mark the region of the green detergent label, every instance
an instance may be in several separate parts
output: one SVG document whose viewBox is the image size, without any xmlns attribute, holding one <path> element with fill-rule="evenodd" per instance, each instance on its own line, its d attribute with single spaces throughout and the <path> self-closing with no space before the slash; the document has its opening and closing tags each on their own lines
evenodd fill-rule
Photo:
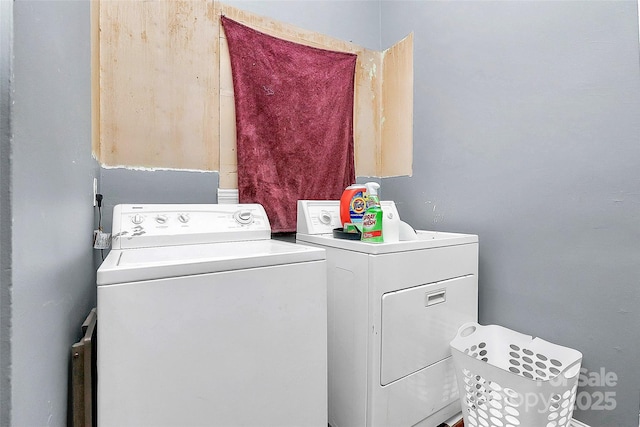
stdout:
<svg viewBox="0 0 640 427">
<path fill-rule="evenodd" d="M 362 226 L 363 227 L 362 236 L 361 240 L 373 243 L 379 243 L 383 242 L 382 227 L 382 209 L 376 209 L 372 212 L 368 211 L 364 214 Z"/>
</svg>

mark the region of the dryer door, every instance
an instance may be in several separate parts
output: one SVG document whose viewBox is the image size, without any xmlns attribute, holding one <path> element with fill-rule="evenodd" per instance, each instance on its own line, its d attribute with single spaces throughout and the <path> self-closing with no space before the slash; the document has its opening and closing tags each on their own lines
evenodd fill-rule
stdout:
<svg viewBox="0 0 640 427">
<path fill-rule="evenodd" d="M 477 291 L 475 274 L 382 294 L 382 321 L 381 382 L 383 386 L 446 358 L 451 355 L 449 343 L 456 335 L 459 326 L 468 321 L 475 321 L 477 317 Z"/>
</svg>

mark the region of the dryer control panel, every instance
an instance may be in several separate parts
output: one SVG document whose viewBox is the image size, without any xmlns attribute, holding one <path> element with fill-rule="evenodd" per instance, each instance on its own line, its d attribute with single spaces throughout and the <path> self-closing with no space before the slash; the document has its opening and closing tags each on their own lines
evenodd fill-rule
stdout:
<svg viewBox="0 0 640 427">
<path fill-rule="evenodd" d="M 342 227 L 340 216 L 340 202 L 336 200 L 298 200 L 297 209 L 297 232 L 307 234 L 331 234 L 334 229 Z"/>
<path fill-rule="evenodd" d="M 143 204 L 139 205 L 123 204 L 114 207 L 112 233 L 112 249 L 119 249 L 153 247 L 269 239 L 271 235 L 270 224 L 264 209 L 260 204 Z"/>
<path fill-rule="evenodd" d="M 340 202 L 337 200 L 298 200 L 297 211 L 297 233 L 316 235 L 319 234 L 331 234 L 335 228 L 340 228 L 343 226 L 340 219 Z M 381 201 L 381 206 L 384 212 L 388 212 L 399 218 L 398 212 L 394 201 Z"/>
</svg>

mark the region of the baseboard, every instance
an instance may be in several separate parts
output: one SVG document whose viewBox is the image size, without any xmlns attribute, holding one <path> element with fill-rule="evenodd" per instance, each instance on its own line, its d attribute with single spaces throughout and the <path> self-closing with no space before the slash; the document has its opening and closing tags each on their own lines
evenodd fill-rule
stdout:
<svg viewBox="0 0 640 427">
<path fill-rule="evenodd" d="M 449 427 L 464 427 L 463 418 L 462 413 L 458 413 L 449 419 L 449 420 L 445 421 L 444 426 Z"/>
<path fill-rule="evenodd" d="M 219 187 L 217 194 L 218 204 L 235 204 L 239 203 L 239 194 L 237 189 L 220 189 Z"/>
</svg>

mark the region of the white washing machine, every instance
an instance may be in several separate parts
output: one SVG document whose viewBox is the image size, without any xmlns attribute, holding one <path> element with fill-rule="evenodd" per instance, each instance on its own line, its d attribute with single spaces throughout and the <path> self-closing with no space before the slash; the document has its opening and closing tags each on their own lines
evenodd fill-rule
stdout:
<svg viewBox="0 0 640 427">
<path fill-rule="evenodd" d="M 120 205 L 115 207 L 113 218 L 113 248 L 97 272 L 98 348 L 98 423 L 101 427 L 184 426 L 327 426 L 327 408 L 326 263 L 324 250 L 270 239 L 270 224 L 261 205 Z"/>
<path fill-rule="evenodd" d="M 413 240 L 379 244 L 333 238 L 332 230 L 340 226 L 339 201 L 298 201 L 297 243 L 327 249 L 329 376 L 329 424 L 333 427 L 436 426 L 461 412 L 449 342 L 455 337 L 459 326 L 468 321 L 477 321 L 478 236 L 474 235 L 411 230 L 405 237 Z M 398 216 L 394 202 L 381 202 L 386 216 L 389 211 Z"/>
</svg>

